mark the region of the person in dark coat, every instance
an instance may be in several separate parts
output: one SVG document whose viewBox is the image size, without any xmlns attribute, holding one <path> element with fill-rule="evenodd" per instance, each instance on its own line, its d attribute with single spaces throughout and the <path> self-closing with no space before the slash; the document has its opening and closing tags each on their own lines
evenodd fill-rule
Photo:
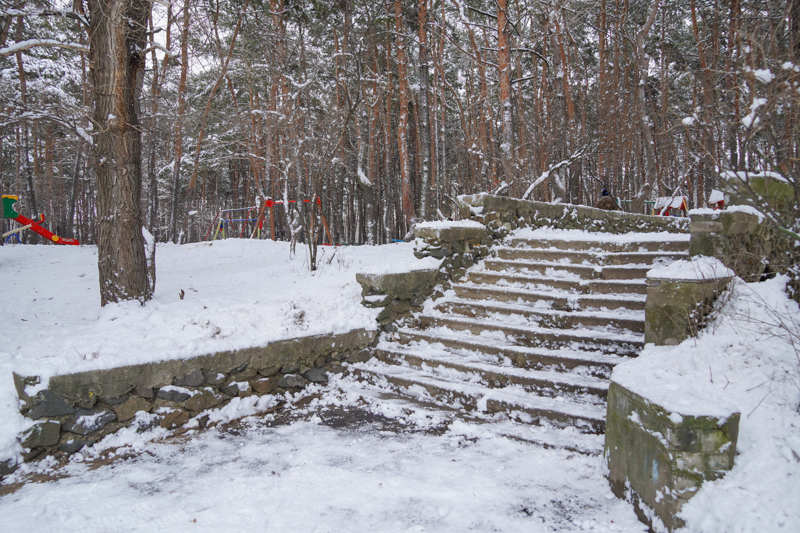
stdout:
<svg viewBox="0 0 800 533">
<path fill-rule="evenodd" d="M 597 204 L 596 208 L 607 210 L 619 210 L 620 208 L 617 203 L 615 199 L 611 196 L 608 190 L 604 188 L 601 193 L 601 197 Z"/>
</svg>

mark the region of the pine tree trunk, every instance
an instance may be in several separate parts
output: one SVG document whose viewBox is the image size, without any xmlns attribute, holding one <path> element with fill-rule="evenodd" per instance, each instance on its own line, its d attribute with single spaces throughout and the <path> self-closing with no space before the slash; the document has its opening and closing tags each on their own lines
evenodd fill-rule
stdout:
<svg viewBox="0 0 800 533">
<path fill-rule="evenodd" d="M 420 126 L 418 133 L 420 140 L 421 153 L 418 155 L 421 159 L 420 210 L 420 215 L 424 220 L 427 215 L 428 195 L 431 167 L 431 141 L 430 128 L 429 97 L 429 85 L 427 27 L 427 0 L 418 0 L 419 38 L 419 61 L 418 68 L 420 80 L 419 101 L 418 113 Z"/>
<path fill-rule="evenodd" d="M 181 31 L 181 68 L 178 89 L 177 114 L 174 129 L 174 140 L 172 183 L 169 226 L 169 237 L 172 241 L 177 243 L 179 239 L 178 224 L 181 196 L 181 187 L 180 178 L 183 149 L 182 131 L 185 108 L 185 96 L 187 84 L 188 58 L 188 32 L 190 20 L 190 0 L 185 0 L 183 8 L 183 23 Z"/>
<path fill-rule="evenodd" d="M 504 177 L 507 182 L 514 180 L 516 172 L 514 166 L 512 144 L 513 140 L 510 77 L 510 48 L 507 27 L 507 0 L 498 0 L 497 31 L 498 53 L 498 71 L 500 92 L 501 122 L 502 126 L 501 162 L 503 169 Z"/>
<path fill-rule="evenodd" d="M 144 69 L 147 22 L 152 4 L 146 0 L 90 0 L 90 60 L 95 106 L 93 116 L 96 134 L 94 140 L 97 186 L 98 263 L 101 305 L 119 301 L 135 299 L 143 303 L 151 298 L 152 290 L 148 282 L 140 206 L 141 180 L 141 134 L 136 109 L 138 78 Z"/>
<path fill-rule="evenodd" d="M 408 149 L 409 143 L 408 139 L 409 109 L 409 92 L 407 72 L 407 61 L 405 47 L 404 30 L 402 22 L 402 6 L 400 0 L 394 0 L 395 30 L 398 38 L 397 49 L 399 109 L 397 129 L 398 153 L 400 166 L 402 199 L 402 209 L 405 225 L 403 232 L 408 231 L 415 214 L 410 180 L 411 180 Z"/>
</svg>

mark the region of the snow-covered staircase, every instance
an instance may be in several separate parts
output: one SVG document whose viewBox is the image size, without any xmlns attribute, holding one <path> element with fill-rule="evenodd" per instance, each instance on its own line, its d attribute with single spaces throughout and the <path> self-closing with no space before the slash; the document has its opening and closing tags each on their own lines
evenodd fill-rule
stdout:
<svg viewBox="0 0 800 533">
<path fill-rule="evenodd" d="M 629 234 L 618 236 L 580 232 L 522 232 L 494 249 L 492 255 L 469 270 L 444 297 L 426 302 L 424 310 L 396 331 L 382 337 L 371 360 L 352 367 L 360 378 L 392 395 L 397 395 L 502 427 L 501 433 L 543 444 L 597 454 L 602 446 L 608 378 L 614 365 L 636 355 L 644 343 L 645 275 L 651 265 L 688 256 L 688 234 Z"/>
</svg>

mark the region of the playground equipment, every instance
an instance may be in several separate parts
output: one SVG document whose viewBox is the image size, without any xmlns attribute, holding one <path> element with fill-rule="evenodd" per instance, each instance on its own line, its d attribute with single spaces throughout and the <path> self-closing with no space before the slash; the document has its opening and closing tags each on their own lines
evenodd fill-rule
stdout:
<svg viewBox="0 0 800 533">
<path fill-rule="evenodd" d="M 207 239 L 215 240 L 219 237 L 226 238 L 229 230 L 233 230 L 235 223 L 239 223 L 239 238 L 244 237 L 247 224 L 255 223 L 249 238 L 260 238 L 262 233 L 267 209 L 269 209 L 270 231 L 270 238 L 275 241 L 275 219 L 274 206 L 283 205 L 285 201 L 277 201 L 270 198 L 257 198 L 259 205 L 240 208 L 220 210 L 206 236 Z M 332 245 L 333 239 L 326 218 L 322 211 L 322 199 L 318 196 L 313 199 L 303 199 L 302 203 L 312 205 L 319 210 L 320 217 L 328 240 L 324 245 Z M 243 213 L 247 213 L 245 218 L 234 218 L 233 213 Z M 288 200 L 288 204 L 297 204 L 298 200 Z"/>
<path fill-rule="evenodd" d="M 249 223 L 255 223 L 252 232 L 248 232 L 250 238 L 260 238 L 263 227 L 263 217 L 259 215 L 254 218 L 253 214 L 259 208 L 254 206 L 240 208 L 220 210 L 206 236 L 207 241 L 210 236 L 212 240 L 216 240 L 218 237 L 227 238 L 229 231 L 235 231 L 235 223 L 239 223 L 239 238 L 245 237 L 245 230 Z M 246 215 L 234 219 L 233 213 L 241 213 L 246 211 Z M 210 234 L 213 230 L 213 236 Z"/>
<path fill-rule="evenodd" d="M 52 242 L 57 244 L 72 245 L 78 245 L 79 241 L 75 239 L 64 238 L 39 225 L 45 221 L 45 214 L 40 214 L 38 220 L 32 220 L 18 213 L 14 209 L 14 205 L 20 198 L 15 195 L 2 195 L 3 218 L 13 219 L 22 225 L 22 226 L 3 233 L 0 239 L 4 240 L 8 237 L 14 235 L 18 238 L 19 234 L 28 229 L 33 231 Z"/>
</svg>

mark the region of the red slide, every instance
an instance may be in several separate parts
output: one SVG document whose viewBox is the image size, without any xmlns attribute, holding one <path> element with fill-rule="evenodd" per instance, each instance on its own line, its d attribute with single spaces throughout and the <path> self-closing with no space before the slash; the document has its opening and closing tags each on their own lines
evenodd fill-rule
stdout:
<svg viewBox="0 0 800 533">
<path fill-rule="evenodd" d="M 39 223 L 44 222 L 44 215 L 40 215 L 40 219 L 38 221 L 34 221 L 20 214 L 13 219 L 15 220 L 24 226 L 29 226 L 29 229 L 49 240 L 54 243 L 68 245 L 78 245 L 79 241 L 75 239 L 61 237 L 58 235 L 39 225 Z"/>
<path fill-rule="evenodd" d="M 2 234 L 1 238 L 30 229 L 50 241 L 57 244 L 72 245 L 79 245 L 79 240 L 68 238 L 63 238 L 40 225 L 45 219 L 43 214 L 39 214 L 39 219 L 35 221 L 20 214 L 14 210 L 14 205 L 19 199 L 18 195 L 4 194 L 0 196 L 2 203 L 2 218 L 14 220 L 23 226 Z M 1 245 L 3 240 L 0 240 Z"/>
</svg>

